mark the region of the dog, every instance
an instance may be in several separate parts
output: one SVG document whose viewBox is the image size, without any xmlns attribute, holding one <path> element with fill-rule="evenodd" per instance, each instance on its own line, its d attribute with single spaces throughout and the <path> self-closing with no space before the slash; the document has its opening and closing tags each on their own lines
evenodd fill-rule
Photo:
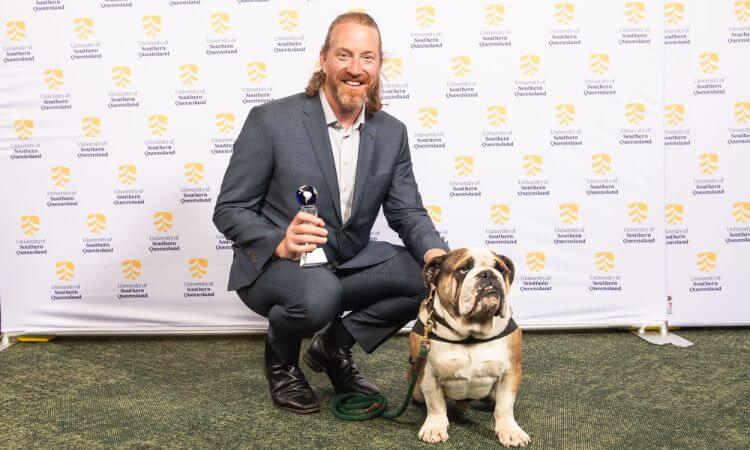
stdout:
<svg viewBox="0 0 750 450">
<path fill-rule="evenodd" d="M 427 417 L 418 434 L 420 439 L 431 444 L 448 440 L 448 421 L 446 399 L 453 399 L 461 412 L 466 411 L 471 401 L 480 399 L 494 401 L 495 434 L 503 446 L 526 446 L 531 438 L 515 421 L 513 410 L 522 375 L 521 362 L 522 334 L 512 318 L 512 312 L 507 299 L 514 276 L 514 265 L 510 259 L 485 249 L 458 249 L 434 259 L 424 269 L 425 282 L 432 292 L 421 304 L 415 326 L 409 336 L 410 361 L 417 361 L 425 327 L 433 326 L 429 336 L 431 346 L 420 373 L 409 376 L 419 376 L 413 395 L 415 402 L 426 404 Z"/>
</svg>

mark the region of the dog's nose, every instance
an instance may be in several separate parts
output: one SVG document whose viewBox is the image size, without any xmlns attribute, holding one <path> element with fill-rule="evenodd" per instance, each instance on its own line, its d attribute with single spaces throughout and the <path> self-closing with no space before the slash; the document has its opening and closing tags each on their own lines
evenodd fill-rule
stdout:
<svg viewBox="0 0 750 450">
<path fill-rule="evenodd" d="M 497 279 L 497 275 L 492 271 L 490 270 L 486 270 L 481 272 L 476 276 L 478 277 L 488 279 Z"/>
</svg>

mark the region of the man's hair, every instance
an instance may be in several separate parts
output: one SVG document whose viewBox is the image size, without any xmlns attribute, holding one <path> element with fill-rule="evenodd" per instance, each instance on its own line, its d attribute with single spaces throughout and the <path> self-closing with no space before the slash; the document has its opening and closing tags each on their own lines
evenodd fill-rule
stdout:
<svg viewBox="0 0 750 450">
<path fill-rule="evenodd" d="M 383 58 L 382 45 L 382 41 L 377 23 L 370 15 L 362 12 L 350 12 L 337 16 L 330 25 L 323 45 L 321 49 L 321 53 L 326 53 L 331 47 L 332 32 L 337 25 L 347 22 L 351 22 L 366 26 L 374 27 L 378 34 L 379 41 L 378 48 L 379 53 L 378 58 L 381 64 Z M 379 79 L 374 79 L 373 88 L 367 95 L 365 108 L 367 114 L 372 114 L 381 110 L 382 106 L 380 95 L 380 86 Z M 320 89 L 325 83 L 326 75 L 321 68 L 312 75 L 305 90 L 308 97 L 313 97 L 317 95 Z"/>
</svg>

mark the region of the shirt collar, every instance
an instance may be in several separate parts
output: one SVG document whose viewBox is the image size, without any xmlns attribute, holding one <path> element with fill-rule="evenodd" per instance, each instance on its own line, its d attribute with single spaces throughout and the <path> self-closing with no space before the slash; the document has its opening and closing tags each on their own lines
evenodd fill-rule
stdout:
<svg viewBox="0 0 750 450">
<path fill-rule="evenodd" d="M 322 86 L 319 90 L 319 96 L 322 106 L 326 123 L 329 126 L 333 125 L 338 126 L 339 122 L 328 101 L 324 92 Z M 360 129 L 364 125 L 365 119 L 365 106 L 364 103 L 362 109 L 357 118 L 353 124 L 351 129 Z"/>
</svg>

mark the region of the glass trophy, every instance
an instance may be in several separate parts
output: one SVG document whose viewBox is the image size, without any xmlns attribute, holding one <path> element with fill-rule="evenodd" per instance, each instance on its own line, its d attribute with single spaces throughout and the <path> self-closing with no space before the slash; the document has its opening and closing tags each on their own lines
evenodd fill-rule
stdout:
<svg viewBox="0 0 750 450">
<path fill-rule="evenodd" d="M 318 217 L 318 211 L 316 206 L 317 196 L 317 192 L 313 186 L 308 185 L 304 185 L 299 187 L 296 193 L 296 199 L 300 207 L 301 211 Z M 318 247 L 311 252 L 302 254 L 300 258 L 300 267 L 314 267 L 324 265 L 328 263 L 327 257 L 321 247 Z"/>
</svg>

